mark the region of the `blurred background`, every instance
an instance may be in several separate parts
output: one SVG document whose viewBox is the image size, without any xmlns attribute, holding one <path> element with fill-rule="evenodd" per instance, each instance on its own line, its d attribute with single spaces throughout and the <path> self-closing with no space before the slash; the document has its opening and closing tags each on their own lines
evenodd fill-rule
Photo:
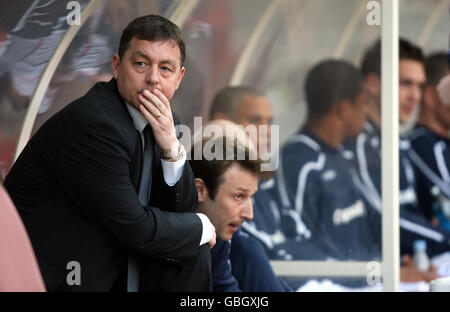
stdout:
<svg viewBox="0 0 450 312">
<path fill-rule="evenodd" d="M 343 58 L 359 66 L 363 51 L 380 36 L 380 25 L 368 25 L 366 17 L 371 12 L 366 7 L 369 1 L 349 0 L 203 0 L 196 1 L 155 0 L 102 0 L 83 25 L 67 49 L 53 76 L 35 118 L 31 135 L 52 115 L 76 98 L 84 94 L 97 81 L 111 78 L 110 59 L 118 48 L 121 31 L 132 18 L 149 13 L 161 14 L 174 20 L 180 25 L 187 41 L 186 75 L 172 102 L 174 111 L 178 113 L 183 124 L 193 127 L 193 116 L 202 116 L 204 123 L 208 121 L 209 106 L 215 93 L 228 85 L 248 85 L 263 90 L 271 102 L 275 124 L 280 125 L 280 145 L 291 134 L 297 131 L 307 116 L 303 93 L 303 79 L 308 69 L 319 60 L 332 57 Z M 24 122 L 28 105 L 47 63 L 70 26 L 65 17 L 72 11 L 66 8 L 69 1 L 1 0 L 0 23 L 0 172 L 3 180 L 12 164 L 15 147 Z M 433 51 L 447 50 L 449 34 L 448 0 L 401 0 L 400 5 L 400 35 L 421 46 L 426 54 Z M 88 0 L 79 0 L 81 10 L 86 7 Z"/>
</svg>

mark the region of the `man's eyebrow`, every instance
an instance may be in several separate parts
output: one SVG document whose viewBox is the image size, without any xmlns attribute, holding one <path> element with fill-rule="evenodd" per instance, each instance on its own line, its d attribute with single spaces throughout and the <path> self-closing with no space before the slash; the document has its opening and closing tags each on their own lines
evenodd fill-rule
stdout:
<svg viewBox="0 0 450 312">
<path fill-rule="evenodd" d="M 139 51 L 137 51 L 133 53 L 133 57 L 142 57 L 148 60 L 150 60 L 148 56 L 144 53 L 138 50 Z"/>
<path fill-rule="evenodd" d="M 242 191 L 246 193 L 251 193 L 252 191 L 244 187 L 238 187 L 237 189 L 238 191 Z M 256 189 L 255 192 L 257 191 Z"/>
<path fill-rule="evenodd" d="M 416 84 L 416 81 L 414 79 L 408 78 L 404 78 L 406 79 L 400 79 L 400 83 L 407 84 Z M 422 85 L 420 86 L 427 84 L 424 82 L 417 82 L 418 85 Z"/>
<path fill-rule="evenodd" d="M 133 57 L 142 57 L 150 61 L 150 59 L 146 54 L 141 51 L 137 50 L 139 51 L 137 51 L 133 53 Z M 174 60 L 170 59 L 166 59 L 161 62 L 163 64 L 168 64 L 173 66 L 176 67 L 176 62 Z"/>
</svg>

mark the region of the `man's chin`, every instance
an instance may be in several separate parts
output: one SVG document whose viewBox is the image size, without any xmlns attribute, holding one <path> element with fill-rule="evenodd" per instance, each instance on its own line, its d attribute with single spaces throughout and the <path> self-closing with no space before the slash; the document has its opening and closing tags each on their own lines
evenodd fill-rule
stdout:
<svg viewBox="0 0 450 312">
<path fill-rule="evenodd" d="M 231 240 L 231 239 L 233 235 L 233 233 L 229 232 L 231 233 L 224 233 L 217 236 L 220 240 L 224 241 L 228 241 Z"/>
<path fill-rule="evenodd" d="M 399 118 L 399 121 L 400 125 L 407 125 L 410 120 L 411 120 L 411 116 L 406 117 L 402 116 L 404 117 Z"/>
<path fill-rule="evenodd" d="M 139 102 L 138 98 L 134 98 L 134 99 L 131 100 L 133 101 L 128 101 L 126 102 L 134 108 L 138 110 L 139 110 L 139 106 L 141 105 L 140 100 Z"/>
</svg>

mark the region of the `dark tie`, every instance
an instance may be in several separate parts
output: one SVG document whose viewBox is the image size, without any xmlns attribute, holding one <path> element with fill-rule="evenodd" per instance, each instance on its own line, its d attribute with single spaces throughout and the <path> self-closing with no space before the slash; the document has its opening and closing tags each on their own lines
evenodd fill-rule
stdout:
<svg viewBox="0 0 450 312">
<path fill-rule="evenodd" d="M 151 129 L 148 124 L 143 130 L 144 138 L 144 144 L 143 161 L 140 184 L 139 189 L 139 200 L 142 205 L 147 206 L 151 187 L 152 177 L 153 150 L 153 141 Z"/>
<path fill-rule="evenodd" d="M 150 192 L 152 177 L 153 142 L 152 137 L 151 129 L 148 124 L 143 130 L 144 142 L 143 161 L 142 163 L 141 178 L 139 186 L 139 195 L 138 193 L 140 204 L 147 207 Z M 128 260 L 128 275 L 127 288 L 129 292 L 135 292 L 139 290 L 139 265 L 138 258 L 133 255 L 129 255 Z"/>
</svg>

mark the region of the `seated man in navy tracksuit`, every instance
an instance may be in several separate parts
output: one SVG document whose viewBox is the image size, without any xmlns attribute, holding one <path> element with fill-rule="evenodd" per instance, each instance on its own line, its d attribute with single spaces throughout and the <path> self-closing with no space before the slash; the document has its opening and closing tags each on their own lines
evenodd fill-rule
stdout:
<svg viewBox="0 0 450 312">
<path fill-rule="evenodd" d="M 274 178 L 261 185 L 261 189 L 255 196 L 255 221 L 245 223 L 243 229 L 262 241 L 272 259 L 297 260 L 342 260 L 367 261 L 380 259 L 381 253 L 380 239 L 376 236 L 371 221 L 372 210 L 368 208 L 364 198 L 356 186 L 357 175 L 353 166 L 352 155 L 341 146 L 345 140 L 355 136 L 361 131 L 365 121 L 365 103 L 362 77 L 356 68 L 349 63 L 337 60 L 328 60 L 315 65 L 307 75 L 305 89 L 309 115 L 305 126 L 289 138 L 281 150 L 279 167 Z M 349 286 L 364 287 L 366 281 L 354 280 L 347 278 L 334 278 L 333 281 Z M 287 279 L 293 288 L 299 287 L 306 279 L 297 277 Z"/>
<path fill-rule="evenodd" d="M 242 226 L 242 231 L 257 240 L 264 248 L 266 255 L 272 260 L 327 260 L 329 256 L 326 251 L 320 249 L 311 240 L 302 239 L 302 235 L 310 237 L 311 233 L 306 228 L 299 218 L 295 211 L 290 209 L 282 209 L 283 206 L 279 195 L 280 191 L 280 183 L 276 182 L 280 179 L 272 178 L 261 183 L 258 192 L 253 196 L 254 219 L 244 222 Z M 233 242 L 235 241 L 235 237 L 233 237 Z M 285 205 L 289 207 L 289 203 Z"/>
<path fill-rule="evenodd" d="M 409 155 L 416 170 L 418 178 L 418 198 L 420 206 L 429 220 L 432 220 L 445 230 L 450 231 L 450 135 L 450 103 L 446 103 L 442 97 L 438 92 L 437 87 L 442 80 L 450 74 L 448 64 L 447 54 L 443 52 L 431 55 L 425 61 L 425 65 L 427 76 L 427 82 L 425 86 L 421 109 L 417 125 L 410 137 L 412 148 Z"/>
<path fill-rule="evenodd" d="M 341 62 L 323 62 L 315 68 L 308 75 L 306 91 L 310 113 L 307 124 L 298 134 L 291 137 L 282 150 L 279 168 L 275 178 L 261 184 L 260 189 L 254 196 L 255 214 L 254 220 L 245 222 L 242 227 L 248 233 L 263 243 L 270 258 L 290 260 L 370 260 L 379 259 L 381 255 L 380 238 L 380 218 L 369 205 L 357 186 L 361 184 L 354 167 L 354 155 L 340 146 L 344 141 L 358 134 L 364 124 L 365 112 L 361 78 L 358 73 L 351 65 Z M 404 266 L 401 270 L 402 281 L 414 280 L 419 275 L 409 266 Z M 357 281 L 333 280 L 351 286 L 364 286 Z M 298 281 L 291 281 L 293 285 L 299 286 Z"/>
<path fill-rule="evenodd" d="M 238 230 L 233 236 L 233 238 L 230 242 L 230 261 L 232 270 L 232 274 L 236 279 L 242 291 L 253 292 L 288 292 L 292 290 L 284 280 L 275 275 L 269 261 L 269 259 L 264 249 L 258 240 L 248 234 L 244 231 Z M 214 247 L 213 250 L 213 257 L 212 261 L 213 265 L 216 263 L 214 259 Z M 215 276 L 213 273 L 213 280 Z"/>
<path fill-rule="evenodd" d="M 367 107 L 368 118 L 363 131 L 356 139 L 347 141 L 344 146 L 355 153 L 355 162 L 362 183 L 358 185 L 375 212 L 373 223 L 381 222 L 381 132 L 380 127 L 381 123 L 380 106 L 380 61 L 381 57 L 380 42 L 378 41 L 365 52 L 361 68 L 368 92 Z M 402 255 L 412 255 L 414 241 L 420 239 L 427 241 L 427 252 L 430 257 L 450 250 L 449 237 L 446 233 L 432 226 L 419 207 L 417 187 L 422 178 L 416 175 L 410 156 L 411 148 L 409 140 L 405 138 L 400 138 L 399 147 L 399 170 L 400 182 L 399 186 L 400 218 L 400 251 Z M 399 71 L 399 111 L 400 123 L 407 123 L 411 118 L 414 108 L 420 104 L 422 84 L 425 80 L 425 76 L 422 53 L 420 49 L 405 40 L 401 39 L 399 45 L 400 56 Z M 381 237 L 381 232 L 376 235 Z"/>
<path fill-rule="evenodd" d="M 208 216 L 215 227 L 217 236 L 217 243 L 211 251 L 212 261 L 213 290 L 218 292 L 225 291 L 286 291 L 290 290 L 273 272 L 264 250 L 257 241 L 245 234 L 238 241 L 240 245 L 232 246 L 230 241 L 233 235 L 241 235 L 238 231 L 239 227 L 244 221 L 253 219 L 252 195 L 257 191 L 261 160 L 252 160 L 249 149 L 238 141 L 225 137 L 205 138 L 193 144 L 199 144 L 200 148 L 192 147 L 192 151 L 205 151 L 206 142 L 209 146 L 221 144 L 223 153 L 212 159 L 208 156 L 198 157 L 191 157 L 190 163 L 194 173 L 196 186 L 198 191 L 199 209 Z M 237 249 L 240 257 L 230 261 L 230 247 Z M 244 159 L 238 160 L 238 150 L 245 150 Z M 234 275 L 240 276 L 239 281 Z M 233 155 L 230 161 L 229 155 Z M 215 151 L 221 150 L 216 147 Z"/>
<path fill-rule="evenodd" d="M 281 150 L 280 163 L 276 178 L 280 198 L 284 232 L 296 237 L 297 241 L 306 240 L 320 251 L 316 260 L 330 259 L 343 260 L 373 260 L 381 258 L 380 239 L 374 235 L 370 216 L 371 212 L 356 185 L 357 174 L 353 167 L 352 154 L 342 148 L 342 142 L 361 133 L 365 120 L 365 96 L 362 77 L 357 69 L 349 63 L 337 60 L 327 60 L 318 64 L 311 69 L 306 78 L 305 90 L 309 115 L 305 126 L 296 134 L 290 137 Z"/>
<path fill-rule="evenodd" d="M 254 219 L 244 222 L 242 226 L 242 230 L 259 241 L 270 259 L 275 260 L 312 259 L 316 260 L 325 258 L 323 256 L 311 251 L 311 248 L 299 248 L 300 244 L 300 240 L 296 239 L 297 233 L 301 233 L 303 229 L 300 222 L 293 224 L 290 220 L 290 217 L 296 218 L 296 214 L 290 210 L 287 211 L 289 217 L 285 216 L 282 212 L 278 190 L 279 184 L 276 184 L 277 179 L 273 178 L 260 183 L 258 192 L 253 196 Z M 294 257 L 298 252 L 302 253 L 302 257 Z M 286 222 L 290 225 L 283 226 Z M 302 244 L 307 241 L 301 240 Z M 296 228 L 297 223 L 300 226 Z"/>
</svg>

